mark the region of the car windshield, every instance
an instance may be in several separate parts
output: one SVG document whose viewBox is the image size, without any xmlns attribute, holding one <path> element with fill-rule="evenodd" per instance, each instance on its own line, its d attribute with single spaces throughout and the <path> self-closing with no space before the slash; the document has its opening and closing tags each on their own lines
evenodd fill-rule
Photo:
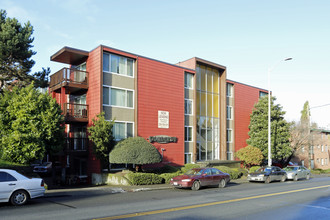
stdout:
<svg viewBox="0 0 330 220">
<path fill-rule="evenodd" d="M 270 172 L 271 171 L 271 167 L 261 167 L 263 168 L 259 168 L 256 172 Z"/>
<path fill-rule="evenodd" d="M 287 167 L 283 169 L 286 171 L 293 171 L 298 170 L 298 167 Z"/>
<path fill-rule="evenodd" d="M 203 171 L 204 170 L 198 169 L 190 169 L 192 170 L 188 170 L 185 174 L 186 175 L 201 175 Z"/>
</svg>

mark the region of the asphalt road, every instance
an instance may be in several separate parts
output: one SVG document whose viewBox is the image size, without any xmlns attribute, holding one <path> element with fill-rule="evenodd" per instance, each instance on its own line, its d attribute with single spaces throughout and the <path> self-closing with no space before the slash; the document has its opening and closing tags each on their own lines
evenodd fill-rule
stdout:
<svg viewBox="0 0 330 220">
<path fill-rule="evenodd" d="M 56 219 L 64 220 L 69 219 L 163 219 L 264 219 L 330 219 L 330 177 L 323 177 L 310 180 L 280 182 L 276 182 L 268 184 L 256 183 L 229 184 L 225 189 L 213 188 L 204 188 L 198 191 L 194 191 L 182 189 L 172 189 L 136 192 L 127 192 L 121 193 L 119 189 L 107 187 L 97 188 L 87 191 L 81 190 L 56 193 L 49 193 L 43 198 L 33 200 L 28 204 L 22 207 L 14 207 L 7 204 L 0 204 L 0 219 L 8 220 L 13 219 L 45 219 L 49 220 Z"/>
</svg>

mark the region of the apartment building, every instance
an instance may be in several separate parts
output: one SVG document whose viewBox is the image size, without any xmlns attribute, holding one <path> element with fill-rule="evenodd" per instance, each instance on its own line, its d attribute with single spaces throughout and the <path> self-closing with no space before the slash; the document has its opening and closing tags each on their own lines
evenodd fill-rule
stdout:
<svg viewBox="0 0 330 220">
<path fill-rule="evenodd" d="M 65 118 L 66 135 L 67 141 L 59 160 L 66 166 L 68 174 L 89 176 L 93 173 L 99 173 L 101 169 L 99 162 L 92 153 L 92 146 L 87 137 L 87 127 L 92 126 L 92 120 L 98 114 L 104 111 L 106 119 L 115 121 L 113 131 L 115 139 L 119 141 L 128 137 L 140 136 L 151 142 L 163 156 L 163 160 L 160 165 L 168 164 L 177 166 L 181 166 L 186 163 L 219 160 L 234 160 L 233 153 L 237 150 L 246 146 L 249 118 L 251 112 L 260 95 L 267 93 L 267 91 L 232 81 L 226 79 L 226 67 L 197 57 L 175 64 L 171 64 L 102 45 L 90 51 L 85 51 L 73 48 L 65 47 L 50 57 L 52 61 L 69 64 L 70 68 L 63 68 L 51 76 L 49 91 L 62 107 Z"/>
<path fill-rule="evenodd" d="M 300 165 L 302 165 L 308 167 L 312 169 L 330 169 L 330 130 L 320 129 L 312 129 L 311 132 L 311 146 L 302 146 L 296 153 L 294 157 L 291 161 Z"/>
</svg>

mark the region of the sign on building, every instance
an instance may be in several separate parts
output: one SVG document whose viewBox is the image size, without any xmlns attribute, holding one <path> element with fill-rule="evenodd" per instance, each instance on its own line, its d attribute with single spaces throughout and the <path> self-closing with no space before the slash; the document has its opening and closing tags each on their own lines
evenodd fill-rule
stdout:
<svg viewBox="0 0 330 220">
<path fill-rule="evenodd" d="M 169 128 L 169 112 L 167 111 L 158 111 L 158 128 Z"/>
</svg>

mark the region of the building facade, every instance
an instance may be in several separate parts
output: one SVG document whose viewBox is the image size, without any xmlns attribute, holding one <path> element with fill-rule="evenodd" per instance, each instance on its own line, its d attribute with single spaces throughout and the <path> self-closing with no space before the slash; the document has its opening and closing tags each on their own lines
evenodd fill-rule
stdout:
<svg viewBox="0 0 330 220">
<path fill-rule="evenodd" d="M 239 149 L 246 146 L 245 142 L 248 130 L 249 116 L 260 95 L 267 91 L 232 81 L 226 79 L 226 67 L 197 57 L 175 64 L 171 64 L 101 45 L 91 51 L 86 51 L 65 47 L 50 57 L 52 61 L 69 64 L 71 68 L 64 68 L 51 76 L 49 91 L 62 107 L 65 118 L 66 135 L 67 139 L 66 145 L 60 155 L 60 161 L 66 165 L 69 175 L 89 175 L 93 173 L 99 173 L 101 168 L 99 162 L 92 153 L 92 146 L 87 137 L 87 128 L 92 125 L 92 121 L 99 113 L 104 112 L 106 120 L 115 120 L 113 131 L 114 136 L 117 141 L 130 137 L 141 136 L 153 144 L 163 156 L 162 165 L 168 164 L 178 166 L 193 162 L 219 160 L 234 160 L 233 153 Z"/>
<path fill-rule="evenodd" d="M 227 97 L 227 116 L 226 114 L 227 122 L 227 160 L 235 160 L 234 153 L 243 148 L 247 146 L 246 140 L 249 139 L 248 131 L 249 133 L 250 116 L 253 110 L 254 106 L 258 101 L 260 97 L 268 95 L 268 90 L 263 89 L 230 80 L 227 80 L 227 87 L 226 91 Z"/>
<path fill-rule="evenodd" d="M 319 129 L 313 129 L 311 132 L 311 146 L 303 146 L 299 148 L 295 154 L 295 155 L 291 161 L 297 164 L 313 169 L 330 169 L 330 132 L 329 130 Z"/>
</svg>

